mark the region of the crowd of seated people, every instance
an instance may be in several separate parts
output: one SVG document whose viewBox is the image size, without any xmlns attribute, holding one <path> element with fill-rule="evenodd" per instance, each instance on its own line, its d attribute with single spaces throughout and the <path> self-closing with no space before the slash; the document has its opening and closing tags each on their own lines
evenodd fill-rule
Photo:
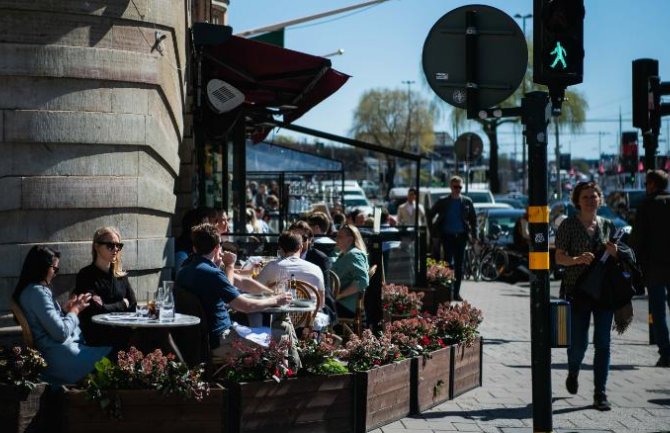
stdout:
<svg viewBox="0 0 670 433">
<path fill-rule="evenodd" d="M 208 208 L 188 210 L 183 216 L 181 233 L 175 240 L 175 279 L 179 287 L 191 292 L 202 304 L 213 354 L 220 355 L 229 354 L 234 340 L 238 338 L 234 324 L 229 315 L 229 309 L 245 314 L 258 312 L 270 306 L 283 305 L 291 301 L 290 292 L 276 293 L 271 287 L 279 274 L 293 276 L 314 286 L 320 294 L 318 312 L 331 327 L 337 323 L 338 316 L 347 317 L 355 312 L 357 300 L 369 285 L 367 253 L 359 229 L 340 220 L 337 226 L 326 212 L 316 212 L 293 224 L 279 236 L 278 259 L 269 263 L 256 275 L 235 267 L 237 257 L 234 252 L 234 243 L 229 241 L 230 223 L 225 211 Z M 94 233 L 91 245 L 91 262 L 80 268 L 69 300 L 61 305 L 52 292 L 52 282 L 59 270 L 60 252 L 45 246 L 34 246 L 26 256 L 13 298 L 23 311 L 34 338 L 35 345 L 44 355 L 49 366 L 44 377 L 54 383 L 73 383 L 83 378 L 103 356 L 113 357 L 118 350 L 128 349 L 131 339 L 130 332 L 124 328 L 103 327 L 92 322 L 92 317 L 98 314 L 135 311 L 138 300 L 123 266 L 123 243 L 120 231 L 113 227 L 102 227 Z M 277 338 L 296 339 L 292 326 L 273 325 L 268 334 Z M 331 275 L 336 276 L 341 288 L 338 294 L 332 291 Z M 263 297 L 244 297 L 239 294 L 244 293 L 267 295 Z"/>
</svg>

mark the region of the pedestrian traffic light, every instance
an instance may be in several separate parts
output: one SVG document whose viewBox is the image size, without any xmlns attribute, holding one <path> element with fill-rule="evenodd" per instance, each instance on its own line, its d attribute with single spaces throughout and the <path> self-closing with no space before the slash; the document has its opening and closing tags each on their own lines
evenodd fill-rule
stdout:
<svg viewBox="0 0 670 433">
<path fill-rule="evenodd" d="M 583 23 L 585 12 L 583 0 L 534 0 L 534 4 L 533 79 L 535 83 L 542 84 L 552 87 L 563 87 L 581 83 L 583 79 L 583 60 L 584 56 L 583 41 Z"/>
<path fill-rule="evenodd" d="M 637 59 L 632 62 L 632 108 L 633 126 L 641 129 L 643 133 L 647 132 L 650 128 L 650 111 L 653 105 L 653 96 L 651 92 L 650 81 L 650 77 L 654 76 L 658 76 L 658 61 L 654 59 Z"/>
<path fill-rule="evenodd" d="M 639 157 L 638 150 L 638 133 L 634 131 L 632 132 L 623 132 L 621 137 L 622 143 L 621 152 L 622 158 L 622 168 L 624 172 L 631 173 L 636 173 L 638 170 Z"/>
</svg>

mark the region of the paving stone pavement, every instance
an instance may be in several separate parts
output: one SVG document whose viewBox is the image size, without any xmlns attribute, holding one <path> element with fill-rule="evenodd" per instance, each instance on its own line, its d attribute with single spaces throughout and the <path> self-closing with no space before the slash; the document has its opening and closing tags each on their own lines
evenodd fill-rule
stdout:
<svg viewBox="0 0 670 433">
<path fill-rule="evenodd" d="M 483 311 L 484 320 L 480 330 L 484 341 L 483 386 L 436 407 L 415 417 L 409 417 L 375 430 L 375 433 L 426 432 L 488 432 L 505 433 L 532 432 L 531 372 L 530 363 L 530 317 L 529 288 L 501 283 L 478 283 L 467 281 L 462 286 L 462 295 L 472 304 Z M 624 335 L 612 335 L 611 368 L 606 392 L 613 408 L 608 412 L 600 412 L 591 408 L 593 389 L 593 347 L 589 345 L 579 380 L 579 395 L 570 395 L 563 384 L 567 373 L 566 349 L 552 349 L 552 365 L 553 427 L 556 432 L 670 432 L 670 369 L 655 367 L 658 355 L 656 346 L 648 345 L 647 326 L 645 320 L 636 320 Z M 635 315 L 646 318 L 646 299 L 634 301 Z"/>
</svg>

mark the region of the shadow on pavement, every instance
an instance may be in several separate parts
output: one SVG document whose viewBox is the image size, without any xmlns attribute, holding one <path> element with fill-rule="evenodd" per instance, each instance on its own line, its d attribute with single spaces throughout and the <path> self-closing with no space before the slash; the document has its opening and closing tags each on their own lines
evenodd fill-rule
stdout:
<svg viewBox="0 0 670 433">
<path fill-rule="evenodd" d="M 634 365 L 610 365 L 610 370 L 621 371 L 638 370 L 640 366 Z M 568 368 L 567 363 L 560 363 L 558 364 L 552 364 L 552 369 L 559 370 L 567 370 Z M 530 365 L 518 365 L 502 364 L 506 367 L 513 368 L 530 368 Z M 593 366 L 589 364 L 582 364 L 581 370 L 586 371 L 593 371 Z"/>
<path fill-rule="evenodd" d="M 461 417 L 481 421 L 490 421 L 504 419 L 516 419 L 514 420 L 532 418 L 532 404 L 529 404 L 523 407 L 511 408 L 483 409 L 479 410 L 444 411 L 432 411 L 421 414 L 420 418 L 426 419 L 448 417 Z"/>
<path fill-rule="evenodd" d="M 654 404 L 664 406 L 670 406 L 670 399 L 651 399 L 647 402 Z"/>
<path fill-rule="evenodd" d="M 510 343 L 530 343 L 530 341 L 528 340 L 520 340 L 498 339 L 494 338 L 492 339 L 484 338 L 484 344 L 487 345 L 498 345 Z"/>
</svg>

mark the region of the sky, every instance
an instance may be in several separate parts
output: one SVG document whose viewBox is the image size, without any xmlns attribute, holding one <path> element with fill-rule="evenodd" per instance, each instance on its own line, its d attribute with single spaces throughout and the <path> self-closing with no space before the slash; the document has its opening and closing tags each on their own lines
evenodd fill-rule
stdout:
<svg viewBox="0 0 670 433">
<path fill-rule="evenodd" d="M 439 0 L 389 0 L 380 4 L 286 28 L 285 48 L 322 56 L 343 49 L 345 54 L 330 57 L 334 68 L 353 77 L 339 90 L 293 123 L 343 136 L 350 136 L 354 111 L 363 92 L 374 88 L 407 89 L 403 81 L 414 81 L 410 88 L 428 99 L 434 99 L 434 93 L 423 84 L 421 58 L 424 41 L 434 23 L 445 14 L 460 6 L 477 3 L 495 7 L 512 16 L 516 14 L 526 15 L 533 12 L 533 0 L 482 1 L 478 2 Z M 571 153 L 573 158 L 597 158 L 599 147 L 603 153 L 617 153 L 619 144 L 619 132 L 633 130 L 631 116 L 632 60 L 639 58 L 658 59 L 660 80 L 670 81 L 670 24 L 670 2 L 666 0 L 585 0 L 586 16 L 584 24 L 584 83 L 570 87 L 583 93 L 589 104 L 584 131 L 576 134 L 561 132 L 561 153 Z M 364 0 L 230 0 L 228 23 L 236 33 L 356 4 Z M 499 128 L 500 154 L 521 156 L 522 139 L 519 128 L 509 125 Z M 667 154 L 670 134 L 670 117 L 665 117 L 662 124 L 658 153 Z M 436 120 L 435 130 L 454 134 L 446 115 Z M 471 122 L 462 132 L 471 131 L 480 134 L 486 143 L 485 137 L 476 123 Z M 526 20 L 526 35 L 532 37 L 532 18 Z M 552 136 L 549 143 L 551 160 L 555 143 Z M 294 135 L 291 131 L 278 131 L 279 134 Z M 442 107 L 447 114 L 450 108 L 444 103 Z"/>
</svg>

